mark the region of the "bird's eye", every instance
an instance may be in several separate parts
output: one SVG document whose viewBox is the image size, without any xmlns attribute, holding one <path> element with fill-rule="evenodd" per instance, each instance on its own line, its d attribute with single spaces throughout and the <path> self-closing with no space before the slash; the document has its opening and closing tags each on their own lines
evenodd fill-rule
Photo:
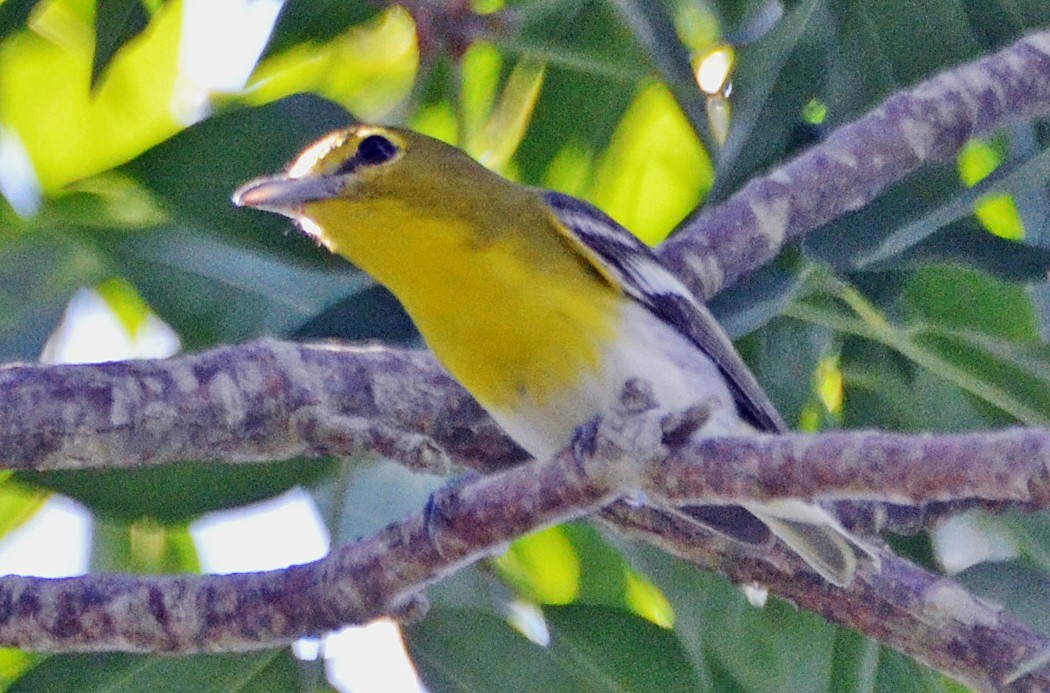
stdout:
<svg viewBox="0 0 1050 693">
<path fill-rule="evenodd" d="M 373 134 L 366 137 L 359 143 L 357 151 L 354 157 L 360 164 L 371 165 L 375 165 L 380 164 L 394 157 L 398 150 L 397 146 L 388 139 L 380 135 Z"/>
</svg>

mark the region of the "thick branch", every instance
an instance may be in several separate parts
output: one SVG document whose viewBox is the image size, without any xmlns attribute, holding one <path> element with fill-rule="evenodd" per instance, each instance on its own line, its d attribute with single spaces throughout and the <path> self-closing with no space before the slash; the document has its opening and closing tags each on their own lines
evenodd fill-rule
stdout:
<svg viewBox="0 0 1050 693">
<path fill-rule="evenodd" d="M 947 435 L 907 435 L 868 431 L 822 434 L 794 434 L 700 439 L 686 443 L 646 472 L 646 493 L 677 505 L 700 502 L 794 498 L 809 500 L 859 500 L 912 505 L 963 500 L 1023 503 L 1034 509 L 1050 506 L 1050 432 L 1043 429 L 1018 429 Z"/>
<path fill-rule="evenodd" d="M 804 609 L 819 613 L 829 620 L 858 631 L 903 652 L 976 689 L 984 691 L 1050 691 L 1050 667 L 1044 667 L 1014 681 L 1009 680 L 1023 664 L 1047 651 L 1050 641 L 1018 622 L 1001 608 L 975 598 L 948 578 L 937 576 L 887 552 L 881 553 L 881 571 L 865 565 L 849 589 L 839 589 L 811 575 L 799 575 L 786 566 L 797 563 L 793 556 L 757 556 L 723 546 L 709 538 L 696 536 L 695 529 L 664 513 L 649 508 L 637 509 L 618 503 L 602 515 L 617 531 L 644 540 L 703 568 L 720 571 L 741 585 L 754 580 Z"/>
<path fill-rule="evenodd" d="M 533 462 L 443 490 L 435 497 L 428 513 L 391 525 L 374 537 L 337 550 L 326 559 L 283 571 L 221 576 L 143 577 L 105 575 L 53 580 L 9 576 L 0 579 L 0 644 L 53 651 L 120 650 L 177 653 L 247 650 L 273 646 L 350 623 L 362 623 L 384 613 L 410 613 L 419 606 L 417 591 L 464 565 L 500 550 L 507 542 L 533 530 L 599 509 L 640 479 L 635 457 L 645 458 L 660 447 L 646 427 L 617 426 L 610 429 L 602 421 L 589 457 L 565 453 L 548 462 Z M 882 551 L 880 571 L 868 562 L 848 589 L 833 588 L 810 571 L 796 556 L 778 548 L 771 551 L 745 548 L 657 510 L 615 502 L 602 516 L 612 524 L 706 568 L 720 570 L 739 582 L 757 581 L 806 608 L 879 639 L 983 690 L 1002 690 L 1009 674 L 1050 646 L 1050 642 L 1011 619 L 1000 610 L 972 598 L 950 580 L 932 575 Z M 1045 668 L 1016 681 L 1009 690 L 1041 690 L 1050 685 L 1050 673 Z M 738 471 L 746 486 L 749 470 Z"/>
<path fill-rule="evenodd" d="M 927 162 L 948 160 L 958 152 L 969 138 L 1014 121 L 1050 113 L 1050 30 L 1031 35 L 995 54 L 942 73 L 910 89 L 896 93 L 874 111 L 836 130 L 823 142 L 766 175 L 754 178 L 727 201 L 708 210 L 658 249 L 661 257 L 697 295 L 706 298 L 772 259 L 780 248 L 822 225 L 862 206 Z"/>
<path fill-rule="evenodd" d="M 285 570 L 217 576 L 140 577 L 120 575 L 99 575 L 60 579 L 0 577 L 0 645 L 52 652 L 89 651 L 123 651 L 176 653 L 245 651 L 284 645 L 297 638 L 368 621 L 387 613 L 402 614 L 418 606 L 418 590 L 467 564 L 506 547 L 507 543 L 536 529 L 587 514 L 615 500 L 624 481 L 617 471 L 626 458 L 619 454 L 577 460 L 571 452 L 551 460 L 527 464 L 438 491 L 425 513 L 391 525 L 371 538 L 337 549 L 325 559 Z"/>
<path fill-rule="evenodd" d="M 0 369 L 0 467 L 37 470 L 128 467 L 165 464 L 188 459 L 233 463 L 273 461 L 297 456 L 348 455 L 371 449 L 415 468 L 439 469 L 449 460 L 485 473 L 512 466 L 527 459 L 459 386 L 446 375 L 429 353 L 376 347 L 358 347 L 263 341 L 162 360 L 66 366 L 12 365 Z M 677 502 L 699 498 L 725 500 L 781 496 L 859 499 L 911 503 L 977 498 L 1045 504 L 1049 433 L 1038 429 L 940 436 L 907 436 L 872 432 L 709 439 L 687 444 L 653 472 L 647 491 Z"/>
<path fill-rule="evenodd" d="M 460 463 L 485 471 L 523 461 L 526 457 L 442 369 L 428 352 L 330 344 L 300 345 L 264 339 L 254 343 L 168 359 L 65 366 L 13 364 L 0 369 L 0 466 L 12 469 L 52 470 L 97 467 L 113 468 L 155 465 L 189 459 L 233 463 L 272 461 L 298 456 L 349 455 L 369 449 L 415 467 L 442 471 L 444 456 L 431 440 Z"/>
</svg>

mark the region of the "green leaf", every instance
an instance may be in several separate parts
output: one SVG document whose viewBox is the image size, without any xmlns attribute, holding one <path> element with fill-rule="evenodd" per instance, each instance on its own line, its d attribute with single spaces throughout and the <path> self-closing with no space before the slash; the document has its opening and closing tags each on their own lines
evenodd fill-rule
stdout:
<svg viewBox="0 0 1050 693">
<path fill-rule="evenodd" d="M 880 647 L 878 643 L 852 631 L 841 629 L 836 634 L 831 665 L 829 693 L 867 693 L 874 692 L 880 659 Z"/>
<path fill-rule="evenodd" d="M 887 0 L 876 5 L 862 2 L 832 2 L 826 4 L 829 16 L 823 29 L 835 58 L 829 61 L 826 77 L 829 123 L 836 126 L 854 118 L 899 88 L 909 86 L 947 67 L 958 65 L 977 56 L 980 51 L 964 7 L 968 0 L 931 0 L 922 6 L 922 21 L 916 21 L 916 6 L 909 0 Z"/>
<path fill-rule="evenodd" d="M 970 330 L 1001 339 L 1017 342 L 1036 342 L 1040 340 L 1037 318 L 1030 299 L 1023 287 L 1003 282 L 978 271 L 949 266 L 927 267 L 914 272 L 905 287 L 902 297 L 910 313 L 923 321 L 953 330 Z"/>
<path fill-rule="evenodd" d="M 635 89 L 654 73 L 648 54 L 640 50 L 631 32 L 607 3 L 601 0 L 563 0 L 548 3 L 525 3 L 520 10 L 524 25 L 518 33 L 493 38 L 496 44 L 509 54 L 531 57 L 548 63 L 543 88 L 534 110 L 527 136 L 518 149 L 517 159 L 524 181 L 541 185 L 551 164 L 567 146 L 593 158 L 607 146 L 618 123 L 633 99 Z"/>
<path fill-rule="evenodd" d="M 880 344 L 856 338 L 844 338 L 840 359 L 840 367 L 843 377 L 842 426 L 848 429 L 883 428 L 888 430 L 922 432 L 933 431 L 951 432 L 1010 425 L 1014 419 L 996 410 L 979 406 L 979 402 L 952 383 L 912 364 L 898 353 Z"/>
<path fill-rule="evenodd" d="M 769 324 L 749 335 L 737 345 L 742 355 L 787 422 L 797 422 L 803 409 L 813 398 L 812 384 L 818 363 L 832 348 L 832 333 L 825 328 L 787 318 L 774 318 Z"/>
<path fill-rule="evenodd" d="M 994 519 L 1005 524 L 1013 533 L 1019 549 L 1024 558 L 1045 574 L 1050 574 L 1050 514 L 1045 511 L 1031 513 L 1018 511 L 1014 511 L 997 515 Z M 1044 631 L 1050 633 L 1050 627 Z"/>
<path fill-rule="evenodd" d="M 166 574 L 199 573 L 201 568 L 195 544 L 187 526 L 164 526 L 150 520 L 128 522 L 96 517 L 91 538 L 92 543 L 90 572 L 126 572 L 140 574 Z"/>
<path fill-rule="evenodd" d="M 6 0 L 0 4 L 0 42 L 11 34 L 24 28 L 29 16 L 40 0 Z"/>
<path fill-rule="evenodd" d="M 47 338 L 60 322 L 70 296 L 80 287 L 93 285 L 106 276 L 104 262 L 90 249 L 68 237 L 42 229 L 27 233 L 0 232 L 0 275 L 5 279 L 0 286 L 0 355 L 7 359 L 37 359 Z"/>
<path fill-rule="evenodd" d="M 888 262 L 942 228 L 972 214 L 974 207 L 980 199 L 990 194 L 1002 192 L 1017 192 L 1042 186 L 1050 179 L 1050 148 L 1024 161 L 1006 164 L 972 188 L 963 189 L 954 171 L 944 170 L 936 177 L 918 174 L 912 178 L 921 178 L 921 185 L 902 184 L 876 202 L 855 213 L 847 215 L 827 226 L 805 244 L 808 251 L 838 266 L 866 268 L 877 264 L 882 267 L 894 266 Z"/>
<path fill-rule="evenodd" d="M 1040 0 L 962 0 L 961 4 L 967 16 L 971 28 L 984 49 L 989 51 L 1000 48 L 1015 40 L 1017 36 L 1035 28 L 1043 28 L 1050 23 L 1050 5 Z"/>
<path fill-rule="evenodd" d="M 378 284 L 353 294 L 320 313 L 295 331 L 294 336 L 299 339 L 339 338 L 354 341 L 378 340 L 390 344 L 398 344 L 419 347 L 423 344 L 417 330 L 402 306 L 386 288 Z"/>
<path fill-rule="evenodd" d="M 251 179 L 281 171 L 294 156 L 312 141 L 331 130 L 351 124 L 353 118 L 341 107 L 314 95 L 298 95 L 259 107 L 231 110 L 195 124 L 124 165 L 121 169 L 136 179 L 162 201 L 177 225 L 219 232 L 230 242 L 234 241 L 286 257 L 297 258 L 315 264 L 338 264 L 311 244 L 285 233 L 293 225 L 277 215 L 233 207 L 230 197 L 236 188 Z"/>
<path fill-rule="evenodd" d="M 549 647 L 559 659 L 570 662 L 589 683 L 588 689 L 614 691 L 663 692 L 694 691 L 698 688 L 695 674 L 674 633 L 619 609 L 585 604 L 544 608 L 551 639 Z"/>
<path fill-rule="evenodd" d="M 875 688 L 875 693 L 971 693 L 970 689 L 947 678 L 937 672 L 927 668 L 910 657 L 887 648 L 881 648 Z"/>
<path fill-rule="evenodd" d="M 632 571 L 630 566 L 618 550 L 590 522 L 575 522 L 560 526 L 574 549 L 579 566 L 579 583 L 574 602 L 582 604 L 603 605 L 625 608 L 629 602 L 629 576 Z"/>
<path fill-rule="evenodd" d="M 91 75 L 91 90 L 95 89 L 111 60 L 123 46 L 146 29 L 150 20 L 150 15 L 142 0 L 97 0 L 95 11 L 95 47 Z"/>
<path fill-rule="evenodd" d="M 380 4 L 364 0 L 288 0 L 281 8 L 268 43 L 263 53 L 264 58 L 295 47 L 299 44 L 326 41 L 338 35 L 350 27 L 369 20 L 378 15 L 382 8 Z"/>
<path fill-rule="evenodd" d="M 735 339 L 748 334 L 766 324 L 783 310 L 801 286 L 805 276 L 803 272 L 789 270 L 786 263 L 777 260 L 758 269 L 743 282 L 737 283 L 716 295 L 706 304 L 729 335 Z"/>
<path fill-rule="evenodd" d="M 738 690 L 750 693 L 827 690 L 837 629 L 814 614 L 800 611 L 773 597 L 764 608 L 750 606 L 741 590 L 720 576 L 710 574 L 648 546 L 624 542 L 622 546 L 631 563 L 661 589 L 670 601 L 675 613 L 674 632 L 708 690 Z"/>
<path fill-rule="evenodd" d="M 694 673 L 672 633 L 626 612 L 605 607 L 577 605 L 544 609 L 551 640 L 545 648 L 530 642 L 503 621 L 488 614 L 460 609 L 434 608 L 421 623 L 405 627 L 406 646 L 427 688 L 433 692 L 471 690 L 611 692 L 692 691 L 697 689 Z"/>
<path fill-rule="evenodd" d="M 146 690 L 152 693 L 285 693 L 301 690 L 298 666 L 290 651 L 281 650 L 241 655 L 204 655 L 181 657 L 142 656 L 122 654 L 94 654 L 56 655 L 47 658 L 8 688 L 8 693 L 141 693 Z"/>
<path fill-rule="evenodd" d="M 1036 566 L 1023 561 L 1007 561 L 1009 562 L 980 563 L 960 573 L 956 578 L 966 589 L 983 598 L 1003 606 L 1017 619 L 1043 634 L 1050 634 L 1050 578 L 1044 566 Z M 1040 524 L 1044 530 L 1047 524 L 1044 518 Z M 1043 539 L 1043 551 L 1047 547 Z"/>
<path fill-rule="evenodd" d="M 522 693 L 572 693 L 603 689 L 591 687 L 576 668 L 560 660 L 551 648 L 545 648 L 528 640 L 501 619 L 484 612 L 462 609 L 433 607 L 421 622 L 405 626 L 403 630 L 406 648 L 425 686 L 434 693 L 449 691 L 514 691 Z"/>
<path fill-rule="evenodd" d="M 751 176 L 781 159 L 793 140 L 805 104 L 813 98 L 821 83 L 824 65 L 816 43 L 825 29 L 819 21 L 821 3 L 817 0 L 804 0 L 795 5 L 774 29 L 755 43 L 738 49 L 738 62 L 733 80 L 733 117 L 728 137 L 716 157 L 716 179 L 707 199 L 708 204 L 723 200 L 736 190 Z"/>
<path fill-rule="evenodd" d="M 17 475 L 17 480 L 56 491 L 80 501 L 99 514 L 120 520 L 131 521 L 149 517 L 166 524 L 184 523 L 204 512 L 235 507 L 278 495 L 296 485 L 306 484 L 332 473 L 335 463 L 331 460 L 294 459 L 285 461 L 261 464 L 222 465 L 211 463 L 187 462 L 155 468 L 42 472 L 22 472 Z"/>
<path fill-rule="evenodd" d="M 967 208 L 958 215 L 944 213 L 945 209 L 951 207 L 958 212 L 958 198 L 966 193 L 954 168 L 944 166 L 925 169 L 911 175 L 864 207 L 837 219 L 809 234 L 803 241 L 802 247 L 806 255 L 836 268 L 868 268 L 891 269 L 897 267 L 884 261 L 885 257 L 895 258 L 896 254 L 886 252 L 890 238 L 899 238 L 896 253 L 904 252 L 911 246 L 938 231 L 940 226 L 924 226 L 940 215 L 942 225 L 972 213 L 972 207 Z M 906 236 L 915 243 L 903 242 Z"/>
<path fill-rule="evenodd" d="M 1026 243 L 1007 240 L 990 234 L 974 216 L 968 216 L 941 228 L 885 263 L 874 263 L 869 269 L 876 271 L 884 268 L 911 269 L 937 264 L 957 264 L 975 268 L 1005 281 L 1034 283 L 1043 281 L 1050 272 L 1050 249 Z"/>
<path fill-rule="evenodd" d="M 89 238 L 102 254 L 108 255 L 110 270 L 132 283 L 158 315 L 175 328 L 187 349 L 197 349 L 217 344 L 241 341 L 263 335 L 288 335 L 347 298 L 371 289 L 375 282 L 338 257 L 317 266 L 288 262 L 261 248 L 243 247 L 213 233 L 187 227 L 163 227 L 132 232 L 92 234 Z M 303 239 L 303 243 L 313 255 L 324 256 L 329 254 Z"/>
<path fill-rule="evenodd" d="M 785 310 L 785 314 L 842 332 L 878 342 L 898 352 L 910 361 L 967 393 L 975 402 L 998 411 L 1024 423 L 1043 426 L 1050 422 L 1050 348 L 1042 344 L 1016 344 L 970 331 L 963 331 L 923 324 L 900 328 L 889 322 L 853 290 L 844 290 L 841 294 L 860 317 L 851 317 L 828 302 L 819 307 L 811 301 L 793 304 Z"/>
</svg>

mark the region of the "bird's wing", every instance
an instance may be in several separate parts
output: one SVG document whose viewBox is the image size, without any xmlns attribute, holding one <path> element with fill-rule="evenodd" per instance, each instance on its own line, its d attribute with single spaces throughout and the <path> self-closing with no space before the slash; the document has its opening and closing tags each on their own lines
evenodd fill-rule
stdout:
<svg viewBox="0 0 1050 693">
<path fill-rule="evenodd" d="M 612 276 L 626 293 L 689 339 L 715 363 L 725 377 L 744 420 L 760 430 L 772 432 L 787 431 L 787 426 L 766 394 L 739 356 L 725 332 L 710 313 L 640 240 L 594 206 L 573 197 L 550 191 L 542 191 L 543 199 L 553 212 L 559 227 L 580 250 L 589 254 L 588 259 L 603 276 Z"/>
</svg>

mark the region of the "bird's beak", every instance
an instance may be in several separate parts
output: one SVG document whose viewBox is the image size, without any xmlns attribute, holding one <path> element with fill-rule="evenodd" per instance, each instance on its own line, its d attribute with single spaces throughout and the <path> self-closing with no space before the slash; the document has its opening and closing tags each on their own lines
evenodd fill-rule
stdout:
<svg viewBox="0 0 1050 693">
<path fill-rule="evenodd" d="M 332 179 L 317 177 L 293 178 L 284 173 L 278 175 L 257 179 L 242 186 L 235 191 L 232 197 L 233 203 L 238 206 L 250 207 L 281 214 L 286 216 L 297 217 L 301 214 L 303 205 L 315 201 L 329 198 L 339 193 Z"/>
</svg>

